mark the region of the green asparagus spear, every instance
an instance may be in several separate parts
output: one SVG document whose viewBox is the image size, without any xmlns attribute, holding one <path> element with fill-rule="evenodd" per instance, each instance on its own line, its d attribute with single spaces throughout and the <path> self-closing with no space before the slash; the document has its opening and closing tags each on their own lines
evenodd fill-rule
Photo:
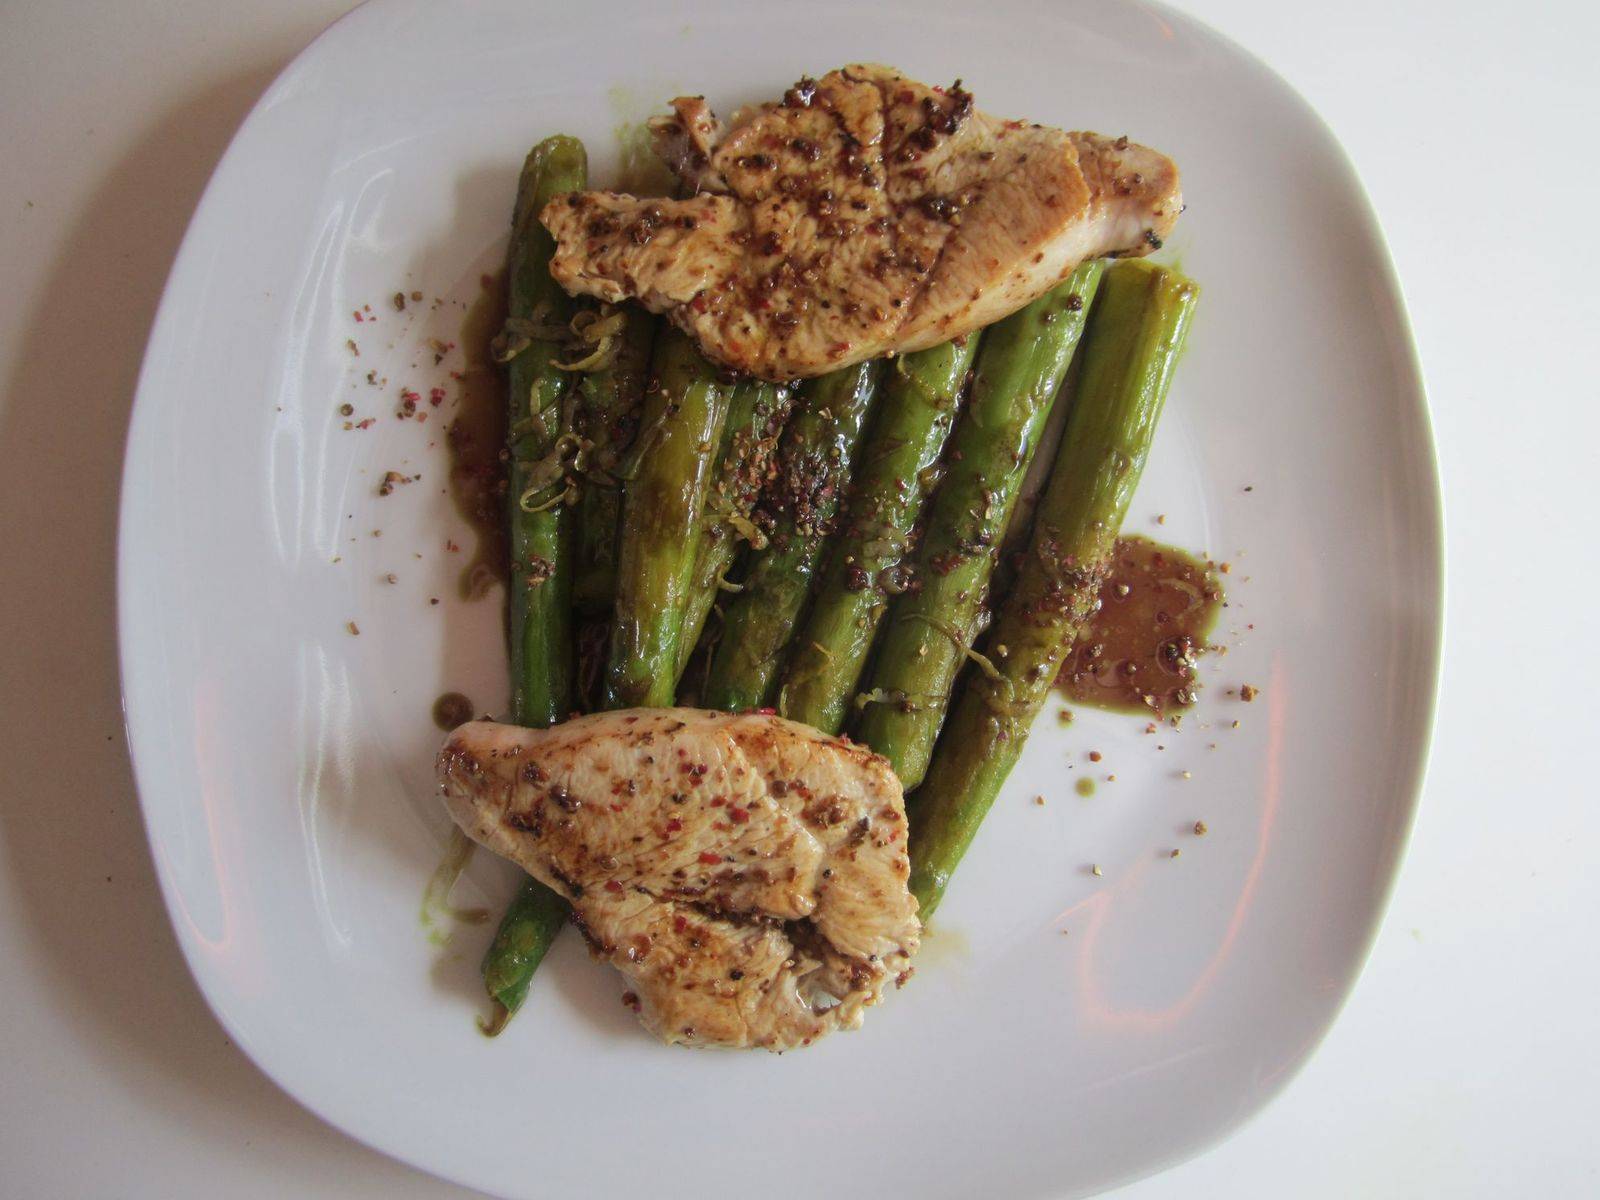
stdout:
<svg viewBox="0 0 1600 1200">
<path fill-rule="evenodd" d="M 550 198 L 586 185 L 586 155 L 580 141 L 554 136 L 535 146 L 526 159 L 518 189 L 508 261 L 508 335 L 521 344 L 509 362 L 509 501 L 511 580 L 509 606 L 513 721 L 521 725 L 546 726 L 565 718 L 570 710 L 573 667 L 571 605 L 571 521 L 566 505 L 567 459 L 576 437 L 563 419 L 569 377 L 556 367 L 562 345 L 546 331 L 567 324 L 572 302 L 548 274 L 553 242 L 537 215 Z"/>
<path fill-rule="evenodd" d="M 813 577 L 838 510 L 876 391 L 878 363 L 868 361 L 804 383 L 797 413 L 782 434 L 777 478 L 764 503 L 771 506 L 774 521 L 766 548 L 758 553 L 726 611 L 720 640 L 713 655 L 701 702 L 708 708 L 735 711 L 768 705 L 786 647 L 801 617 Z"/>
<path fill-rule="evenodd" d="M 563 421 L 568 379 L 556 366 L 561 346 L 545 332 L 568 321 L 572 304 L 547 271 L 553 240 L 538 220 L 538 213 L 553 196 L 585 187 L 587 164 L 583 143 L 568 137 L 552 137 L 534 147 L 525 161 L 515 202 L 508 265 L 508 350 L 516 350 L 509 362 L 509 506 L 511 569 L 509 621 L 513 722 L 545 727 L 567 717 L 573 696 L 573 629 L 571 617 L 571 523 L 566 510 L 565 450 L 573 435 Z M 526 997 L 533 972 L 561 927 L 568 906 L 554 893 L 530 877 L 504 917 L 483 963 L 485 984 L 497 1013 L 486 1032 L 497 1033 Z"/>
<path fill-rule="evenodd" d="M 994 672 L 974 673 L 938 743 L 933 763 L 912 811 L 911 884 L 924 920 L 936 909 L 951 875 L 1020 754 L 1032 724 L 1083 622 L 1092 614 L 1118 532 L 1139 479 L 1199 292 L 1193 283 L 1171 269 L 1136 261 L 1117 265 L 1106 274 L 1089 331 L 1078 392 L 1013 590 L 1003 599 L 989 641 Z"/>
<path fill-rule="evenodd" d="M 913 589 L 893 604 L 870 680 L 869 702 L 858 723 L 857 736 L 889 760 L 907 791 L 921 783 L 960 667 L 982 627 L 987 584 L 1023 480 L 1077 344 L 1104 266 L 1099 261 L 1084 264 L 1052 291 L 985 331 L 970 399 L 950 441 L 946 474 L 930 505 L 925 532 L 913 564 Z"/>
<path fill-rule="evenodd" d="M 614 599 L 622 494 L 619 471 L 638 428 L 639 410 L 648 373 L 656 322 L 651 314 L 634 304 L 617 307 L 601 306 L 583 331 L 595 346 L 594 355 L 602 356 L 598 365 L 580 376 L 578 414 L 581 434 L 591 445 L 587 474 L 575 512 L 575 574 L 573 588 L 574 603 L 579 612 L 610 615 Z"/>
<path fill-rule="evenodd" d="M 680 677 L 722 587 L 722 582 L 741 545 L 754 540 L 765 543 L 750 520 L 773 463 L 780 434 L 793 403 L 794 388 L 752 379 L 737 386 L 730 400 L 719 451 L 718 462 L 703 514 L 677 667 Z"/>
<path fill-rule="evenodd" d="M 883 393 L 862 451 L 842 527 L 828 553 L 828 562 L 809 614 L 786 667 L 779 705 L 787 717 L 836 734 L 846 718 L 889 596 L 904 590 L 899 570 L 954 420 L 962 388 L 977 351 L 977 334 L 898 358 L 884 371 Z"/>
<path fill-rule="evenodd" d="M 506 911 L 483 960 L 482 969 L 485 986 L 494 1006 L 492 1019 L 483 1025 L 484 1032 L 492 1036 L 502 1029 L 526 998 L 535 972 L 567 917 L 569 909 L 565 900 L 534 878 L 527 877 Z"/>
<path fill-rule="evenodd" d="M 616 595 L 605 692 L 606 708 L 669 707 L 674 700 L 682 636 L 706 496 L 731 390 L 683 332 L 664 327 L 657 339 L 651 389 L 647 389 L 640 430 L 625 483 Z"/>
</svg>

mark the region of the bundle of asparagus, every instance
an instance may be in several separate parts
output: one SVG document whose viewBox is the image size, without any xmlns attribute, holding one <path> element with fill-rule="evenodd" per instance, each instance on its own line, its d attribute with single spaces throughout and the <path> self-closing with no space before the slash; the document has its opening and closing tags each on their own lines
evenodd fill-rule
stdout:
<svg viewBox="0 0 1600 1200">
<path fill-rule="evenodd" d="M 1079 340 L 1103 267 L 1094 261 L 1079 268 L 1064 283 L 985 332 L 971 400 L 955 432 L 946 475 L 935 498 L 915 566 L 916 589 L 895 605 L 872 679 L 871 699 L 857 729 L 862 740 L 888 759 L 908 792 L 922 781 L 957 675 L 982 630 L 988 581 L 1029 466 Z"/>
<path fill-rule="evenodd" d="M 989 639 L 991 669 L 974 674 L 937 742 L 930 771 L 911 812 L 912 887 L 925 920 L 939 904 L 950 877 L 1015 763 L 1080 628 L 1093 612 L 1117 535 L 1142 472 L 1198 294 L 1196 285 L 1170 269 L 1135 260 L 1107 271 L 1092 322 L 1077 393 L 1053 469 L 1038 506 L 1024 559 L 1009 593 L 1000 604 Z"/>
<path fill-rule="evenodd" d="M 735 711 L 768 705 L 784 655 L 809 597 L 811 582 L 832 529 L 877 389 L 877 363 L 868 361 L 805 382 L 798 413 L 784 433 L 777 476 L 769 493 L 770 525 L 765 548 L 756 553 L 726 613 L 701 702 L 708 708 Z"/>
</svg>

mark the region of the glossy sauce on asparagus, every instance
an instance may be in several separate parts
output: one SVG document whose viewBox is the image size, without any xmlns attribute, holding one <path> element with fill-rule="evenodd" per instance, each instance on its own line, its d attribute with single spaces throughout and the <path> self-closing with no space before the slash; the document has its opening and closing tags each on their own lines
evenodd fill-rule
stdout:
<svg viewBox="0 0 1600 1200">
<path fill-rule="evenodd" d="M 711 708 L 734 712 L 767 705 L 777 688 L 778 676 L 798 622 L 803 618 L 813 580 L 835 526 L 842 499 L 851 477 L 862 435 L 877 395 L 878 362 L 858 364 L 805 382 L 796 415 L 784 431 L 775 478 L 757 514 L 768 544 L 753 556 L 735 598 L 729 602 L 709 670 L 703 703 Z"/>
<path fill-rule="evenodd" d="M 1102 262 L 1084 263 L 1053 290 L 983 333 L 971 396 L 949 443 L 944 476 L 931 500 L 909 590 L 890 609 L 863 710 L 856 727 L 857 736 L 889 760 L 908 790 L 921 784 L 958 675 L 983 628 L 989 579 L 1031 462 L 1079 340 L 1103 270 Z"/>
<path fill-rule="evenodd" d="M 968 383 L 979 337 L 975 333 L 942 345 L 893 359 L 884 369 L 883 395 L 862 450 L 843 520 L 807 620 L 795 638 L 778 705 L 788 716 L 836 734 L 850 714 L 850 706 L 883 617 L 893 596 L 903 593 L 910 584 L 904 562 L 913 544 L 919 515 L 940 474 L 938 462 L 958 416 L 960 398 Z"/>
</svg>

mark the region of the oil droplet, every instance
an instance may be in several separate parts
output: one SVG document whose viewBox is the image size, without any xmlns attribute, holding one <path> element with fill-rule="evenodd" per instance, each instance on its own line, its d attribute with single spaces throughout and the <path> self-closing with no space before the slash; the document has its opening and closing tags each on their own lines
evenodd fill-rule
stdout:
<svg viewBox="0 0 1600 1200">
<path fill-rule="evenodd" d="M 673 194 L 677 182 L 655 151 L 648 127 L 635 122 L 622 122 L 615 126 L 613 132 L 617 142 L 619 155 L 619 172 L 614 184 L 615 189 L 639 196 L 668 196 Z"/>
<path fill-rule="evenodd" d="M 432 708 L 432 719 L 441 730 L 450 731 L 472 719 L 474 712 L 474 706 L 469 698 L 461 693 L 452 691 L 441 694 L 436 700 Z"/>
<path fill-rule="evenodd" d="M 1095 794 L 1096 788 L 1095 782 L 1091 777 L 1083 776 L 1076 781 L 1075 788 L 1078 795 L 1085 797 L 1089 797 Z"/>
<path fill-rule="evenodd" d="M 931 925 L 924 928 L 921 945 L 916 958 L 916 965 L 920 968 L 933 966 L 952 961 L 963 961 L 970 958 L 971 948 L 969 939 L 961 929 L 937 925 Z"/>
</svg>

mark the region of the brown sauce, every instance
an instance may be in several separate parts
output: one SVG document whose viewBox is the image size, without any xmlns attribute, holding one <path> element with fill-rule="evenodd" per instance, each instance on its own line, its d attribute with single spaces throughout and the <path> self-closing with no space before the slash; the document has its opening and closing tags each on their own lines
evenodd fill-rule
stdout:
<svg viewBox="0 0 1600 1200">
<path fill-rule="evenodd" d="M 448 732 L 473 719 L 474 707 L 471 700 L 462 693 L 452 691 L 441 694 L 436 700 L 432 708 L 432 719 L 439 728 Z"/>
<path fill-rule="evenodd" d="M 504 508 L 504 467 L 500 456 L 506 437 L 506 405 L 504 377 L 490 357 L 489 345 L 502 328 L 505 317 L 504 272 L 484 277 L 482 290 L 464 316 L 459 338 L 464 360 L 459 386 L 459 399 L 447 428 L 450 492 L 458 512 L 475 530 L 476 544 L 462 571 L 458 590 L 464 599 L 477 599 L 487 594 L 496 581 L 504 582 L 508 573 L 508 550 Z"/>
<path fill-rule="evenodd" d="M 1058 689 L 1074 702 L 1113 710 L 1159 716 L 1194 705 L 1200 686 L 1195 669 L 1221 608 L 1223 596 L 1220 584 L 1206 562 L 1180 550 L 1135 535 L 1117 540 L 1111 571 L 1100 591 L 1101 607 L 1077 640 L 1057 680 Z"/>
</svg>

